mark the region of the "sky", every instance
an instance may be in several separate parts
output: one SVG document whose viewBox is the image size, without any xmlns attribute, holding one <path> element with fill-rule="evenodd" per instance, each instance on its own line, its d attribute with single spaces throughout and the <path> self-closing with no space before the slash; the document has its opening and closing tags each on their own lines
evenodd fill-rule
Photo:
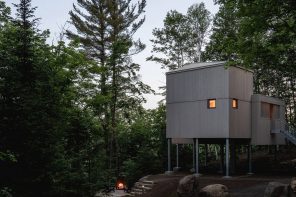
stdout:
<svg viewBox="0 0 296 197">
<path fill-rule="evenodd" d="M 193 4 L 203 2 L 200 0 L 147 0 L 146 12 L 145 13 L 146 20 L 145 22 L 135 35 L 135 40 L 140 38 L 142 42 L 146 44 L 146 49 L 141 53 L 137 55 L 133 58 L 134 62 L 141 65 L 140 75 L 143 82 L 151 86 L 156 92 L 160 92 L 158 88 L 165 85 L 165 74 L 166 70 L 160 69 L 160 65 L 150 61 L 146 61 L 147 57 L 151 56 L 152 45 L 150 41 L 153 38 L 152 33 L 153 28 L 159 28 L 163 27 L 163 21 L 168 11 L 175 10 L 182 13 L 186 13 L 187 9 Z M 62 28 L 69 20 L 69 12 L 72 8 L 76 0 L 32 0 L 32 5 L 38 7 L 35 14 L 37 18 L 41 18 L 39 28 L 43 30 L 50 29 L 51 35 L 49 42 L 55 42 Z M 144 107 L 149 109 L 156 108 L 160 100 L 165 99 L 161 96 L 157 95 L 144 95 L 147 101 L 144 105 Z M 208 10 L 214 15 L 218 10 L 218 5 L 214 5 L 213 0 L 205 0 L 204 2 Z M 8 6 L 12 6 L 12 3 L 18 3 L 20 0 L 4 0 Z"/>
</svg>

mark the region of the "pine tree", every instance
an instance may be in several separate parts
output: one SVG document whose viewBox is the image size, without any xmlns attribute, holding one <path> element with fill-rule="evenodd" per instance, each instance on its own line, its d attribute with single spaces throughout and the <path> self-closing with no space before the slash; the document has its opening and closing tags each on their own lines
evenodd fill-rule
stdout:
<svg viewBox="0 0 296 197">
<path fill-rule="evenodd" d="M 6 184 L 12 189 L 16 196 L 49 196 L 53 193 L 54 178 L 57 170 L 56 161 L 60 158 L 63 151 L 62 144 L 63 135 L 61 127 L 63 104 L 63 91 L 67 84 L 62 69 L 52 64 L 54 58 L 50 46 L 45 43 L 48 36 L 48 31 L 40 32 L 36 27 L 36 23 L 37 19 L 34 19 L 34 12 L 35 8 L 31 8 L 31 0 L 20 0 L 20 3 L 15 5 L 17 9 L 17 17 L 6 24 L 1 31 L 0 42 L 0 49 L 1 53 L 0 58 L 0 77 L 1 81 L 0 86 L 0 128 L 1 134 L 0 139 L 1 149 L 10 150 L 15 156 L 16 162 L 5 162 L 1 164 L 1 185 Z"/>
<path fill-rule="evenodd" d="M 78 34 L 68 31 L 67 34 L 72 40 L 80 43 L 87 57 L 96 62 L 98 68 L 92 73 L 95 79 L 99 79 L 93 97 L 95 99 L 100 98 L 103 104 L 93 106 L 102 123 L 105 139 L 106 149 L 109 156 L 108 167 L 110 172 L 114 171 L 118 176 L 119 170 L 119 150 L 117 138 L 118 129 L 117 126 L 119 117 L 127 117 L 131 109 L 134 108 L 144 101 L 142 94 L 150 92 L 150 88 L 141 82 L 137 72 L 140 68 L 140 65 L 133 63 L 131 57 L 135 54 L 139 53 L 146 47 L 139 41 L 134 41 L 133 36 L 143 23 L 145 18 L 140 18 L 144 11 L 146 4 L 145 0 L 140 1 L 137 5 L 131 4 L 131 0 L 96 0 L 92 1 L 86 0 L 77 0 L 78 4 L 80 8 L 74 5 L 74 11 L 70 12 L 72 24 L 76 27 Z"/>
</svg>

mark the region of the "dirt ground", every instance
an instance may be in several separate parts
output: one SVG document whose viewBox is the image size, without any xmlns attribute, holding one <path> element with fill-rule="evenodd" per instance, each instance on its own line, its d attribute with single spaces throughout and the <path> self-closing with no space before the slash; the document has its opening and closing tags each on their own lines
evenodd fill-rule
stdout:
<svg viewBox="0 0 296 197">
<path fill-rule="evenodd" d="M 254 175 L 236 176 L 226 179 L 221 176 L 215 175 L 204 175 L 199 178 L 199 187 L 201 188 L 207 185 L 212 184 L 223 184 L 227 186 L 232 197 L 263 197 L 264 193 L 266 187 L 269 182 L 274 181 L 280 182 L 288 184 L 292 176 L 264 176 Z M 151 191 L 141 196 L 144 197 L 177 197 L 177 192 L 176 192 L 179 180 L 187 174 L 181 173 L 177 174 L 167 175 L 162 174 L 158 175 L 152 175 L 148 177 L 148 180 L 152 180 L 156 183 Z"/>
<path fill-rule="evenodd" d="M 265 149 L 254 152 L 253 157 L 253 169 L 254 175 L 245 175 L 248 170 L 247 154 L 240 154 L 236 164 L 235 171 L 237 172 L 231 178 L 225 179 L 221 173 L 222 172 L 217 173 L 220 164 L 216 162 L 207 163 L 209 164 L 205 167 L 201 166 L 200 171 L 203 175 L 199 179 L 199 188 L 202 188 L 207 185 L 214 184 L 222 184 L 227 186 L 232 197 L 263 197 L 265 189 L 268 183 L 274 181 L 288 184 L 292 177 L 296 177 L 296 146 L 284 146 L 276 154 L 268 152 Z M 180 179 L 189 174 L 187 169 L 187 171 L 177 173 L 170 175 L 166 175 L 162 174 L 149 176 L 148 179 L 153 181 L 156 183 L 152 190 L 141 196 L 144 197 L 177 197 L 177 187 Z"/>
</svg>

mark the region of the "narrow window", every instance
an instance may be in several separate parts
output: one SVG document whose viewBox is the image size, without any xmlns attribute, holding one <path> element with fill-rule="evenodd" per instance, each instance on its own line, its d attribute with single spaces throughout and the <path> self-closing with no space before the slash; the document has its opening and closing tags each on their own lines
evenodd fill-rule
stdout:
<svg viewBox="0 0 296 197">
<path fill-rule="evenodd" d="M 209 109 L 213 109 L 216 108 L 216 99 L 209 99 L 208 102 L 208 107 Z"/>
<path fill-rule="evenodd" d="M 271 114 L 270 111 L 271 108 L 269 103 L 263 102 L 261 102 L 261 117 L 268 118 L 270 118 L 271 115 L 269 114 Z"/>
<path fill-rule="evenodd" d="M 238 100 L 237 99 L 233 99 L 232 102 L 232 108 L 238 109 Z"/>
</svg>

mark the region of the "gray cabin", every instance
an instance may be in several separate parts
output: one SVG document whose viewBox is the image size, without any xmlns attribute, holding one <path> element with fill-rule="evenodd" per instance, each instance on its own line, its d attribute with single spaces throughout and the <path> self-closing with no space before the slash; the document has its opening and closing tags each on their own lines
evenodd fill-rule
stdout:
<svg viewBox="0 0 296 197">
<path fill-rule="evenodd" d="M 226 176 L 229 176 L 229 144 L 245 144 L 249 146 L 249 154 L 251 154 L 251 145 L 281 145 L 286 143 L 285 136 L 282 132 L 285 126 L 285 106 L 284 102 L 276 98 L 253 94 L 253 71 L 240 67 L 230 67 L 226 68 L 225 62 L 207 62 L 201 63 L 188 64 L 181 68 L 166 73 L 167 87 L 167 125 L 166 136 L 168 140 L 168 171 L 171 170 L 170 154 L 171 144 L 193 144 L 195 153 L 194 163 L 196 172 L 198 174 L 198 149 L 199 144 L 225 144 L 226 168 Z"/>
</svg>

